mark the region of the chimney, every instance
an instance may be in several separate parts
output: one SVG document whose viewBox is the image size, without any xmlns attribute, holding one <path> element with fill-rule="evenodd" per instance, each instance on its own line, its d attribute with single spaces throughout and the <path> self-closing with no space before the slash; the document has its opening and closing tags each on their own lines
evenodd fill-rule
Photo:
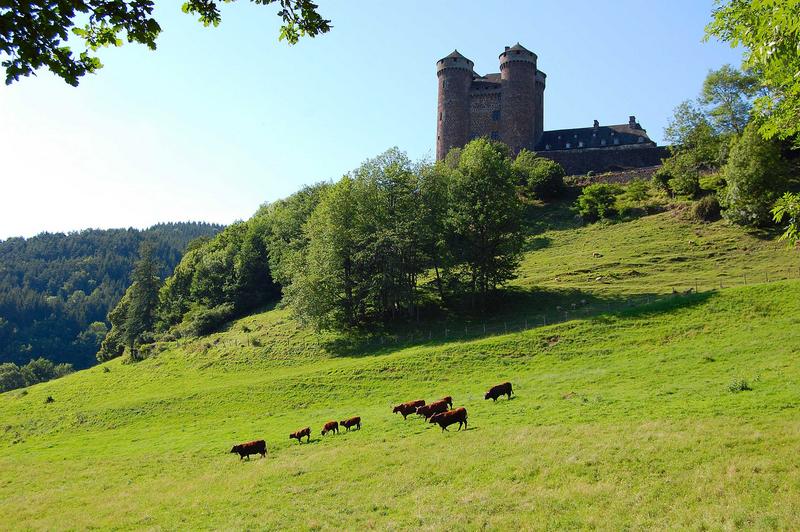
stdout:
<svg viewBox="0 0 800 532">
<path fill-rule="evenodd" d="M 634 115 L 630 115 L 632 116 L 629 116 L 629 126 L 633 129 L 640 129 L 640 127 L 637 123 L 636 121 L 636 117 Z"/>
<path fill-rule="evenodd" d="M 595 119 L 593 122 L 593 127 L 596 131 L 599 127 L 599 121 Z"/>
</svg>

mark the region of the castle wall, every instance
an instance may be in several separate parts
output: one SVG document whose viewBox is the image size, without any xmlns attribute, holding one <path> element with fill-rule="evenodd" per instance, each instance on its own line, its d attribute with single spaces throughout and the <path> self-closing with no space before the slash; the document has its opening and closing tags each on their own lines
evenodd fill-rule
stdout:
<svg viewBox="0 0 800 532">
<path fill-rule="evenodd" d="M 496 90 L 483 90 L 478 93 L 471 94 L 470 101 L 470 137 L 473 138 L 485 137 L 499 139 L 500 121 L 501 94 L 499 89 Z"/>
<path fill-rule="evenodd" d="M 659 165 L 663 159 L 669 156 L 667 148 L 656 146 L 645 147 L 633 145 L 632 146 L 609 147 L 593 149 L 579 149 L 552 151 L 543 151 L 537 152 L 538 155 L 555 161 L 562 165 L 568 175 L 575 175 L 584 174 L 590 171 L 597 173 L 601 172 L 622 170 Z"/>
</svg>

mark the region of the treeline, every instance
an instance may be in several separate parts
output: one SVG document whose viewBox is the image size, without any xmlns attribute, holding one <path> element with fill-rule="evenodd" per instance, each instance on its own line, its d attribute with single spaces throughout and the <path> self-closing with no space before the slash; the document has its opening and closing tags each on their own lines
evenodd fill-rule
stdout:
<svg viewBox="0 0 800 532">
<path fill-rule="evenodd" d="M 44 358 L 38 358 L 29 361 L 27 364 L 20 366 L 14 363 L 0 363 L 0 393 L 24 387 L 58 378 L 73 372 L 73 366 L 68 363 L 55 364 L 51 361 Z"/>
<path fill-rule="evenodd" d="M 154 256 L 159 266 L 159 276 L 169 275 L 179 261 L 188 241 L 212 236 L 221 230 L 222 226 L 193 222 L 160 224 L 145 230 L 128 229 L 88 230 L 66 234 L 60 233 L 44 233 L 31 238 L 10 238 L 0 243 L 0 361 L 23 365 L 34 358 L 45 357 L 57 363 L 69 363 L 79 368 L 86 367 L 95 362 L 95 355 L 107 331 L 106 316 L 119 300 L 131 281 L 131 271 L 142 241 L 153 241 Z"/>
<path fill-rule="evenodd" d="M 396 148 L 366 162 L 337 182 L 310 186 L 287 198 L 262 207 L 250 220 L 230 226 L 214 239 L 188 252 L 162 286 L 143 257 L 128 293 L 109 316 L 113 326 L 98 356 L 102 361 L 128 352 L 134 359 L 145 354 L 141 348 L 155 339 L 208 332 L 231 318 L 280 299 L 302 321 L 323 329 L 359 327 L 413 317 L 422 304 L 481 310 L 498 287 L 513 278 L 523 250 L 522 209 L 525 198 L 550 199 L 562 193 L 564 171 L 557 165 L 525 151 L 512 160 L 505 145 L 479 138 L 450 153 L 446 160 L 432 165 L 412 161 Z"/>
<path fill-rule="evenodd" d="M 672 142 L 671 155 L 654 177 L 654 184 L 669 194 L 701 200 L 696 210 L 701 217 L 712 219 L 721 216 L 736 224 L 763 228 L 775 223 L 774 206 L 784 194 L 795 192 L 800 188 L 797 151 L 793 150 L 794 138 L 764 137 L 762 130 L 768 116 L 758 111 L 753 105 L 771 92 L 759 71 L 742 71 L 726 65 L 718 70 L 709 72 L 700 95 L 696 100 L 684 102 L 678 106 L 665 132 L 668 140 Z"/>
</svg>

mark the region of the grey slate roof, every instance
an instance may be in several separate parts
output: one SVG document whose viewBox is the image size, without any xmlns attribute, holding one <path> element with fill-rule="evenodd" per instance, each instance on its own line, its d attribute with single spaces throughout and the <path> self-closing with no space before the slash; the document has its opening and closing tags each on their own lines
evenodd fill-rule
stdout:
<svg viewBox="0 0 800 532">
<path fill-rule="evenodd" d="M 654 142 L 649 138 L 646 132 L 638 123 L 634 124 L 625 124 L 591 127 L 544 131 L 540 140 L 534 149 L 538 151 L 546 151 L 585 148 L 595 148 L 632 145 L 655 146 Z"/>
</svg>

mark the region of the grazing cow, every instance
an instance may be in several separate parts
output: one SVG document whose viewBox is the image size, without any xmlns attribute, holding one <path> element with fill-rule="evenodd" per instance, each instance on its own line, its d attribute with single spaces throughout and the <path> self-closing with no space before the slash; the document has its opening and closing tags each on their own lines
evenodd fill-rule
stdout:
<svg viewBox="0 0 800 532">
<path fill-rule="evenodd" d="M 323 428 L 321 432 L 322 436 L 329 432 L 333 432 L 337 434 L 339 433 L 339 423 L 336 421 L 330 421 L 325 423 Z"/>
<path fill-rule="evenodd" d="M 360 430 L 361 426 L 361 418 L 357 416 L 341 421 L 340 425 L 345 427 L 348 432 L 351 427 L 355 427 Z"/>
<path fill-rule="evenodd" d="M 235 453 L 240 455 L 240 460 L 247 456 L 249 461 L 249 455 L 254 454 L 261 454 L 262 457 L 266 457 L 267 449 L 265 440 L 257 440 L 232 446 L 230 453 Z"/>
<path fill-rule="evenodd" d="M 433 415 L 444 412 L 448 411 L 448 403 L 443 399 L 424 406 L 417 409 L 417 413 L 422 416 L 427 420 Z"/>
<path fill-rule="evenodd" d="M 453 405 L 453 401 L 451 396 L 446 396 L 439 400 L 440 401 L 446 402 L 451 409 Z"/>
<path fill-rule="evenodd" d="M 307 428 L 302 429 L 290 434 L 289 439 L 297 439 L 299 443 L 303 443 L 301 441 L 302 436 L 307 438 L 307 443 L 310 442 L 310 436 L 311 432 L 310 427 L 305 427 Z"/>
<path fill-rule="evenodd" d="M 456 423 L 460 424 L 458 430 L 461 430 L 462 426 L 466 429 L 467 425 L 467 412 L 465 408 L 461 407 L 457 409 L 435 414 L 429 419 L 429 423 L 435 423 L 439 425 L 444 432 L 448 426 Z"/>
<path fill-rule="evenodd" d="M 501 395 L 507 395 L 508 399 L 510 399 L 513 392 L 512 390 L 512 386 L 510 382 L 506 382 L 492 387 L 485 393 L 485 400 L 491 399 L 495 402 Z"/>
<path fill-rule="evenodd" d="M 425 405 L 426 404 L 424 400 L 416 400 L 399 404 L 393 408 L 393 413 L 401 413 L 405 419 L 412 413 L 416 412 L 417 408 Z"/>
</svg>

